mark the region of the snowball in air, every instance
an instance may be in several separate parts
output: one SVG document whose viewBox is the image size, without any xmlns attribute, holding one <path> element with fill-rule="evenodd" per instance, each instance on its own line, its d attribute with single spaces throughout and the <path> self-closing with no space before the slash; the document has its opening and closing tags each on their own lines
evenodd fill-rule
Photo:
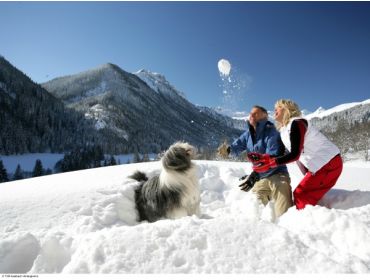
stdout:
<svg viewBox="0 0 370 280">
<path fill-rule="evenodd" d="M 219 71 L 222 75 L 227 76 L 230 74 L 231 66 L 230 62 L 228 60 L 224 59 L 220 59 L 218 62 L 218 67 Z"/>
</svg>

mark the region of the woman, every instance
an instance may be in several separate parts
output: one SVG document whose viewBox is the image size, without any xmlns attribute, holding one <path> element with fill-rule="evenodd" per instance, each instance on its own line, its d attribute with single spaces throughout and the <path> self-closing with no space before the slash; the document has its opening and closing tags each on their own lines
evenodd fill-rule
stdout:
<svg viewBox="0 0 370 280">
<path fill-rule="evenodd" d="M 305 175 L 301 182 L 297 186 L 293 193 L 294 201 L 297 209 L 303 209 L 307 204 L 314 205 L 334 186 L 342 171 L 343 164 L 338 147 L 331 142 L 305 119 L 301 117 L 301 113 L 297 104 L 290 100 L 281 99 L 276 102 L 275 107 L 275 119 L 281 134 L 281 138 L 288 152 L 284 156 L 273 158 L 266 154 L 260 155 L 253 154 L 248 157 L 254 161 L 254 165 L 253 169 L 257 172 L 264 172 L 279 165 L 297 161 L 300 168 Z"/>
</svg>

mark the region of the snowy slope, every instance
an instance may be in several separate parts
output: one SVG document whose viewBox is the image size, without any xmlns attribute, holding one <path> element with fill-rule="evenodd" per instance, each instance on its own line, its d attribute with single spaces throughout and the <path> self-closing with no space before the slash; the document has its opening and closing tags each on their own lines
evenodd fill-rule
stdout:
<svg viewBox="0 0 370 280">
<path fill-rule="evenodd" d="M 354 102 L 342 104 L 326 110 L 324 108 L 320 107 L 314 112 L 309 114 L 304 117 L 308 119 L 317 118 L 322 118 L 330 115 L 336 113 L 347 110 L 356 106 L 361 105 L 370 104 L 370 99 L 368 99 L 361 102 Z"/>
<path fill-rule="evenodd" d="M 143 69 L 142 69 L 135 73 L 133 73 L 137 76 L 142 80 L 152 89 L 159 94 L 163 94 L 170 97 L 175 101 L 179 103 L 183 103 L 186 98 L 185 94 L 177 89 L 168 82 L 165 76 L 158 73 L 153 72 Z M 216 109 L 204 106 L 196 105 L 198 112 L 206 115 L 220 124 L 224 124 L 228 127 L 232 127 L 239 130 L 245 130 L 245 121 L 239 121 L 232 118 L 223 112 Z M 204 124 L 208 123 L 207 119 Z"/>
<path fill-rule="evenodd" d="M 144 69 L 142 69 L 133 74 L 135 74 L 141 79 L 151 88 L 156 92 L 159 93 L 161 92 L 169 95 L 176 98 L 176 97 L 181 96 L 182 98 L 186 98 L 185 94 L 183 92 L 179 91 L 173 86 L 169 83 L 164 75 L 154 72 L 149 71 Z"/>
<path fill-rule="evenodd" d="M 295 273 L 299 272 L 340 273 L 370 273 L 370 165 L 363 163 L 346 164 L 342 175 L 335 188 L 328 193 L 321 202 L 321 206 L 308 206 L 302 212 L 292 208 L 278 220 L 274 221 L 270 206 L 262 207 L 251 193 L 242 192 L 237 188 L 238 178 L 251 170 L 249 163 L 206 161 L 196 161 L 201 189 L 201 217 L 192 216 L 176 220 L 162 220 L 155 223 L 136 223 L 133 202 L 133 189 L 136 183 L 126 178 L 135 170 L 146 170 L 150 176 L 160 171 L 160 162 L 124 165 L 66 173 L 0 184 L 0 273 L 191 273 Z M 289 166 L 293 187 L 302 178 L 295 164 Z"/>
</svg>

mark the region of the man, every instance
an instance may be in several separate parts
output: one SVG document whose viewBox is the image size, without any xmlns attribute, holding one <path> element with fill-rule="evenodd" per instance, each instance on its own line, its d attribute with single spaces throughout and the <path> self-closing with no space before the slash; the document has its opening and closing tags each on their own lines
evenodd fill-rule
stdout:
<svg viewBox="0 0 370 280">
<path fill-rule="evenodd" d="M 275 128 L 274 124 L 268 121 L 268 114 L 266 109 L 255 104 L 250 113 L 249 120 L 247 123 L 247 130 L 229 146 L 225 143 L 219 147 L 218 151 L 221 156 L 226 157 L 231 153 L 239 155 L 243 150 L 249 153 L 269 154 L 272 157 L 281 156 L 284 152 L 284 146 L 281 141 L 279 132 Z M 259 173 L 259 179 L 254 185 L 252 190 L 257 196 L 260 201 L 265 205 L 271 200 L 275 200 L 275 214 L 277 218 L 284 213 L 293 205 L 289 174 L 285 165 L 281 165 L 264 172 Z"/>
</svg>

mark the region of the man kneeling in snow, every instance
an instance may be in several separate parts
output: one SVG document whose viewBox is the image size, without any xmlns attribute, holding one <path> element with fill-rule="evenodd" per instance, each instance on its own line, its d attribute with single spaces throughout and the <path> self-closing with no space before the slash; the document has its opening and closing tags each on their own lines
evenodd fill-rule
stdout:
<svg viewBox="0 0 370 280">
<path fill-rule="evenodd" d="M 229 146 L 225 143 L 218 148 L 218 151 L 221 156 L 226 158 L 231 153 L 238 155 L 245 150 L 248 153 L 253 153 L 268 154 L 272 156 L 278 156 L 283 154 L 284 150 L 284 146 L 281 141 L 279 132 L 275 128 L 274 124 L 268 121 L 268 114 L 265 108 L 256 105 L 252 109 L 247 124 L 247 128 L 245 132 Z M 292 193 L 289 174 L 286 165 L 282 165 L 259 174 L 259 180 L 255 182 L 252 190 L 257 196 L 260 201 L 265 205 L 271 200 L 275 200 L 275 215 L 278 217 L 285 213 L 289 207 L 293 206 Z"/>
</svg>

